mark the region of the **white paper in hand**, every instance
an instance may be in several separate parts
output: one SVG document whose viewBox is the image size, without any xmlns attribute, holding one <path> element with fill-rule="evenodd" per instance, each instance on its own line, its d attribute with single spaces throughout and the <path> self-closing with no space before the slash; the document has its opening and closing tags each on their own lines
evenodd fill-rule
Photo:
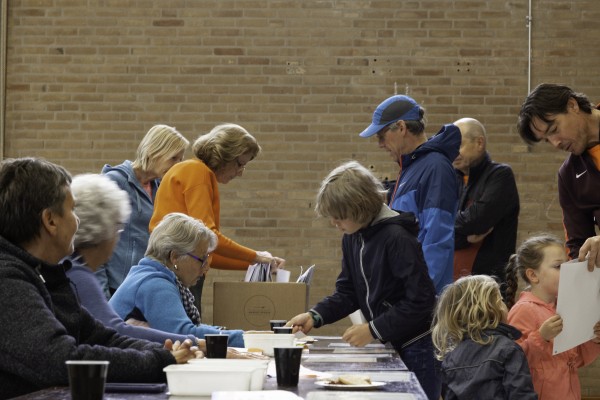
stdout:
<svg viewBox="0 0 600 400">
<path fill-rule="evenodd" d="M 593 326 L 600 320 L 600 268 L 595 268 L 593 272 L 587 271 L 587 261 L 579 262 L 575 260 L 561 264 L 559 287 L 557 305 L 557 312 L 563 319 L 563 331 L 554 338 L 553 355 L 566 351 L 594 338 Z"/>
</svg>

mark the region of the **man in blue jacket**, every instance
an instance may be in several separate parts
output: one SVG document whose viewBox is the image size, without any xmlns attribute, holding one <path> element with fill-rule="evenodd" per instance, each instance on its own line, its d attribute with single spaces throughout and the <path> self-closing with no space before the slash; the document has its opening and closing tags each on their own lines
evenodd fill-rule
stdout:
<svg viewBox="0 0 600 400">
<path fill-rule="evenodd" d="M 459 153 L 461 138 L 460 130 L 452 124 L 445 125 L 436 135 L 428 139 L 425 134 L 424 109 L 413 99 L 404 95 L 396 95 L 387 99 L 378 106 L 373 115 L 372 122 L 359 136 L 367 138 L 376 134 L 380 148 L 387 150 L 400 167 L 400 173 L 393 190 L 389 205 L 393 210 L 413 212 L 417 217 L 420 227 L 418 238 L 422 245 L 426 262 L 437 293 L 440 293 L 444 286 L 453 281 L 454 225 L 458 202 L 459 188 L 452 163 Z"/>
</svg>

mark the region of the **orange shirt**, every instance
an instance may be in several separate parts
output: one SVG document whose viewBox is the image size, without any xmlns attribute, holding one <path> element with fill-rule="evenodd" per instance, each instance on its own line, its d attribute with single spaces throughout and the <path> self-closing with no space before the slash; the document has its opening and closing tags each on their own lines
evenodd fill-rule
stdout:
<svg viewBox="0 0 600 400">
<path fill-rule="evenodd" d="M 220 200 L 217 180 L 214 172 L 198 159 L 194 158 L 174 165 L 165 175 L 161 182 L 155 199 L 154 210 L 149 226 L 151 232 L 167 213 L 180 212 L 200 220 L 218 236 L 218 246 L 211 256 L 211 268 L 235 270 L 244 270 L 255 261 L 256 255 L 255 251 L 239 244 L 220 233 Z"/>
</svg>

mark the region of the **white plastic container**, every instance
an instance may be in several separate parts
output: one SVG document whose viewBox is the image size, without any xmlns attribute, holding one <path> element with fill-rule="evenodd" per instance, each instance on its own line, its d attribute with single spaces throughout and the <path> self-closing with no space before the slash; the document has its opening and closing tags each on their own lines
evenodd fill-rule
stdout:
<svg viewBox="0 0 600 400">
<path fill-rule="evenodd" d="M 294 346 L 295 336 L 294 334 L 274 334 L 248 333 L 244 333 L 243 336 L 245 347 L 249 349 L 258 349 L 262 350 L 264 355 L 270 356 L 274 356 L 274 352 L 273 348 L 278 347 L 290 347 Z"/>
<path fill-rule="evenodd" d="M 215 391 L 232 390 L 251 391 L 262 390 L 266 374 L 268 361 L 262 360 L 220 359 L 199 359 L 187 364 L 171 365 L 163 369 L 166 374 L 170 394 L 174 396 L 206 396 Z"/>
</svg>

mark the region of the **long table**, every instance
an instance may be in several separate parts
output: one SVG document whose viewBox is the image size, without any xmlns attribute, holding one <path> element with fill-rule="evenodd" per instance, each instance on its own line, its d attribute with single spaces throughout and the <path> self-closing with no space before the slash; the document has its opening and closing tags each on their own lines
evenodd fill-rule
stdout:
<svg viewBox="0 0 600 400">
<path fill-rule="evenodd" d="M 301 375 L 298 386 L 292 388 L 278 387 L 276 377 L 268 376 L 265 381 L 263 390 L 267 391 L 276 390 L 281 390 L 293 393 L 301 398 L 311 400 L 322 400 L 352 398 L 373 399 L 386 399 L 393 395 L 393 399 L 410 400 L 427 400 L 426 396 L 413 373 L 408 371 L 398 354 L 391 347 L 378 344 L 374 344 L 364 348 L 356 348 L 348 346 L 338 337 L 317 337 L 313 344 L 308 345 L 309 349 L 308 354 L 303 355 L 302 364 L 303 371 L 309 371 L 311 376 Z M 327 389 L 317 385 L 313 372 L 320 374 L 328 372 L 335 374 L 341 374 L 345 373 L 370 375 L 373 381 L 381 381 L 386 383 L 375 390 L 344 392 Z M 69 387 L 54 387 L 16 398 L 20 400 L 70 400 Z M 174 397 L 164 393 L 105 393 L 105 400 L 174 400 Z M 187 400 L 206 399 L 210 397 L 186 397 Z"/>
</svg>

